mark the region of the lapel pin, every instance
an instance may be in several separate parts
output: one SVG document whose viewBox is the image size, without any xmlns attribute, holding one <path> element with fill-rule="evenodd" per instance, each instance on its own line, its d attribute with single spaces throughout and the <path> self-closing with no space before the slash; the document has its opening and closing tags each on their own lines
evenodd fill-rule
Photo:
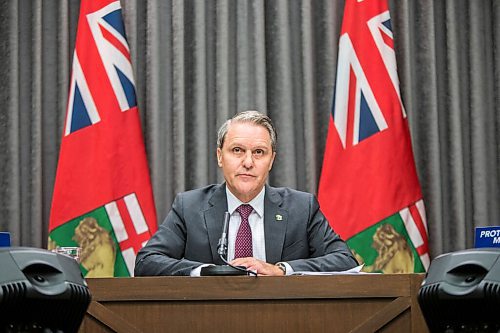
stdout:
<svg viewBox="0 0 500 333">
<path fill-rule="evenodd" d="M 277 213 L 275 217 L 276 221 L 282 221 L 283 219 L 282 215 L 278 214 Z"/>
</svg>

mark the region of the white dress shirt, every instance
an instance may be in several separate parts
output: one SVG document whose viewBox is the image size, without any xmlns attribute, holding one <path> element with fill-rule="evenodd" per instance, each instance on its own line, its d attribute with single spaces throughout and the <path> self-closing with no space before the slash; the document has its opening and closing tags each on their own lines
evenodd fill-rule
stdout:
<svg viewBox="0 0 500 333">
<path fill-rule="evenodd" d="M 259 194 L 247 204 L 251 205 L 253 209 L 248 219 L 252 234 L 252 239 L 253 257 L 266 262 L 264 229 L 264 204 L 265 188 L 264 186 Z M 240 205 L 245 204 L 235 197 L 226 186 L 226 192 L 228 204 L 228 211 L 231 215 L 228 233 L 228 256 L 227 260 L 230 261 L 234 259 L 236 236 L 241 223 L 241 216 L 236 210 Z"/>
</svg>

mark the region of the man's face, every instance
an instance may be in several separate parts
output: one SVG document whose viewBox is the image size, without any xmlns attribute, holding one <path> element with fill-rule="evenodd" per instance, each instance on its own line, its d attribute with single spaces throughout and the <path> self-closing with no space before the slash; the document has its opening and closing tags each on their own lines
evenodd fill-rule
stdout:
<svg viewBox="0 0 500 333">
<path fill-rule="evenodd" d="M 246 122 L 233 122 L 229 126 L 222 149 L 218 148 L 217 153 L 218 165 L 222 169 L 225 180 L 229 189 L 237 198 L 243 202 L 248 202 L 254 198 L 263 188 L 268 177 L 269 171 L 271 170 L 276 153 L 272 151 L 271 140 L 269 133 L 265 127 Z"/>
</svg>

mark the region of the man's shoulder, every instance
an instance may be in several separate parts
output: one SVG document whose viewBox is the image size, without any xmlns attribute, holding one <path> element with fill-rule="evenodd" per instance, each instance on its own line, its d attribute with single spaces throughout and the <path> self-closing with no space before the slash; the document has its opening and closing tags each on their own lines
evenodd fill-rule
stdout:
<svg viewBox="0 0 500 333">
<path fill-rule="evenodd" d="M 274 187 L 268 186 L 267 190 L 271 196 L 279 195 L 283 200 L 292 199 L 292 200 L 299 199 L 305 200 L 315 196 L 314 195 L 308 192 L 298 190 L 290 188 L 291 187 Z"/>
<path fill-rule="evenodd" d="M 218 202 L 222 198 L 225 193 L 224 190 L 224 186 L 220 184 L 214 184 L 199 188 L 190 190 L 183 192 L 177 194 L 173 205 L 180 209 L 188 210 L 193 211 L 203 210 L 210 206 L 212 201 Z"/>
<path fill-rule="evenodd" d="M 196 199 L 208 197 L 211 197 L 216 191 L 221 190 L 222 184 L 212 184 L 207 186 L 190 190 L 188 190 L 184 192 L 179 193 L 178 196 L 180 196 L 186 199 Z"/>
</svg>

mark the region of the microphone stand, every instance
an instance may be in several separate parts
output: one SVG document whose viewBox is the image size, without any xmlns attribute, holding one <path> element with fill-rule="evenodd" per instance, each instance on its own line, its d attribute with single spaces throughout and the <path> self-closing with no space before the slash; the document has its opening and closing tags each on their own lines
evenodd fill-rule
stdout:
<svg viewBox="0 0 500 333">
<path fill-rule="evenodd" d="M 226 276 L 249 275 L 253 275 L 257 276 L 257 273 L 252 271 L 247 270 L 244 266 L 235 266 L 230 264 L 227 260 L 227 238 L 228 228 L 230 217 L 229 212 L 225 212 L 224 217 L 223 231 L 218 243 L 217 249 L 220 259 L 227 265 L 221 265 L 201 267 L 200 276 Z"/>
</svg>

